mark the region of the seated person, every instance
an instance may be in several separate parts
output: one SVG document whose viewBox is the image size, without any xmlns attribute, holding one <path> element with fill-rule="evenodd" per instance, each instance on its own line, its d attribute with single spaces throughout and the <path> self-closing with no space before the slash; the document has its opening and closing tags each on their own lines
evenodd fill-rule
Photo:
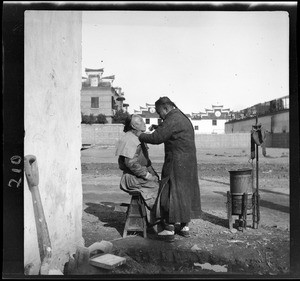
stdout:
<svg viewBox="0 0 300 281">
<path fill-rule="evenodd" d="M 150 218 L 154 213 L 153 207 L 157 196 L 159 185 L 159 176 L 153 168 L 148 155 L 148 147 L 146 143 L 141 143 L 135 133 L 140 131 L 144 132 L 146 130 L 146 126 L 141 116 L 133 114 L 125 120 L 125 124 L 124 129 L 125 135 L 119 140 L 116 151 L 116 156 L 119 156 L 118 161 L 119 167 L 123 172 L 120 183 L 120 188 L 126 192 L 136 190 L 140 192 L 145 202 L 147 209 L 151 211 L 151 216 L 148 210 L 147 213 L 148 222 L 151 222 Z"/>
</svg>

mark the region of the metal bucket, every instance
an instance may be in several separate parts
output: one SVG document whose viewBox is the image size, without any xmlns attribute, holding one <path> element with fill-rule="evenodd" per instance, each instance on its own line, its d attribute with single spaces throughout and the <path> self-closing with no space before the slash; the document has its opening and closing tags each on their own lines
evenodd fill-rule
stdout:
<svg viewBox="0 0 300 281">
<path fill-rule="evenodd" d="M 252 173 L 252 169 L 237 169 L 239 170 L 235 170 L 229 171 L 230 175 L 230 191 L 232 198 L 232 214 L 235 215 L 242 215 L 243 211 L 242 204 L 243 193 L 247 193 L 248 197 L 247 204 L 247 210 L 252 210 L 252 196 L 253 190 L 252 192 L 253 182 Z"/>
<path fill-rule="evenodd" d="M 252 181 L 253 183 L 252 174 L 252 169 L 237 169 L 239 170 L 235 170 L 229 171 L 230 175 L 230 193 L 233 194 L 237 195 L 241 195 L 245 193 L 252 194 Z"/>
<path fill-rule="evenodd" d="M 241 195 L 234 195 L 233 193 L 232 198 L 232 215 L 242 215 L 243 213 L 243 196 Z M 252 206 L 253 208 L 252 199 L 252 194 L 248 194 L 247 203 L 247 213 L 252 213 Z"/>
</svg>

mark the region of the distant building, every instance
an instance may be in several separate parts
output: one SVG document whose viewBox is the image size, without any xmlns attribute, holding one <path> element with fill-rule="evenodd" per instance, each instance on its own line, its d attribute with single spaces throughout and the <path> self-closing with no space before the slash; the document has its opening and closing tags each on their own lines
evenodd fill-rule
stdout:
<svg viewBox="0 0 300 281">
<path fill-rule="evenodd" d="M 289 148 L 289 96 L 285 96 L 280 98 L 269 101 L 262 103 L 257 104 L 248 108 L 232 113 L 231 119 L 225 123 L 225 133 L 236 133 L 251 132 L 252 126 L 256 124 L 256 114 L 258 118 L 258 123 L 268 132 L 267 137 L 266 146 L 268 147 Z"/>
<path fill-rule="evenodd" d="M 128 111 L 129 104 L 125 103 L 123 103 L 123 110 L 124 108 L 125 112 L 129 112 Z"/>
<path fill-rule="evenodd" d="M 185 114 L 191 121 L 195 131 L 195 134 L 201 134 L 205 133 L 208 134 L 215 133 L 213 134 L 221 133 L 225 133 L 225 122 L 229 120 L 231 112 L 229 109 L 223 109 L 223 106 L 213 105 L 211 109 L 207 109 L 203 112 L 189 114 Z M 145 107 L 140 106 L 140 110 L 134 110 L 134 114 L 140 115 L 143 119 L 146 125 L 147 130 L 152 124 L 159 125 L 162 121 L 158 114 L 156 113 L 155 109 L 155 105 L 147 103 Z"/>
<path fill-rule="evenodd" d="M 205 112 L 193 113 L 191 114 L 191 118 L 190 118 L 193 125 L 194 126 L 195 134 L 221 134 L 225 133 L 225 123 L 229 120 L 232 113 L 233 112 L 229 109 L 225 108 L 224 110 L 223 105 L 212 105 L 212 108 L 208 109 L 205 109 Z"/>
<path fill-rule="evenodd" d="M 185 114 L 191 121 L 195 131 L 195 134 L 225 134 L 225 122 L 229 120 L 232 112 L 228 109 L 224 109 L 222 105 L 213 105 L 211 109 L 205 109 L 205 112 L 194 113 L 190 114 Z M 155 105 L 147 103 L 145 107 L 141 106 L 139 110 L 134 110 L 134 114 L 137 114 L 141 116 L 146 124 L 147 131 L 151 125 L 159 125 L 162 121 L 158 114 L 156 113 L 155 109 Z"/>
<path fill-rule="evenodd" d="M 146 130 L 148 130 L 151 125 L 157 125 L 161 123 L 162 121 L 158 114 L 156 113 L 155 106 L 154 104 L 150 104 L 146 103 L 146 107 L 141 107 L 140 105 L 140 110 L 134 110 L 134 114 L 136 114 L 140 115 L 143 119 L 146 125 Z"/>
<path fill-rule="evenodd" d="M 262 116 L 283 111 L 284 110 L 289 110 L 289 96 L 285 96 L 280 98 L 269 101 L 262 103 L 257 104 L 252 106 L 238 111 L 232 112 L 231 119 L 230 117 L 230 122 L 235 122 L 233 121 L 241 120 L 247 118 L 251 118 L 257 115 L 258 113 L 258 116 Z"/>
<path fill-rule="evenodd" d="M 123 110 L 127 111 L 128 103 L 125 108 L 123 102 L 125 99 L 124 94 L 120 87 L 113 87 L 112 84 L 115 78 L 115 75 L 103 77 L 104 69 L 92 69 L 86 68 L 85 70 L 87 77 L 82 77 L 81 102 L 81 110 L 82 114 L 87 115 L 94 114 L 92 115 L 96 116 L 103 113 L 106 117 L 108 123 L 112 123 L 112 119 L 115 114 L 117 110 Z"/>
</svg>

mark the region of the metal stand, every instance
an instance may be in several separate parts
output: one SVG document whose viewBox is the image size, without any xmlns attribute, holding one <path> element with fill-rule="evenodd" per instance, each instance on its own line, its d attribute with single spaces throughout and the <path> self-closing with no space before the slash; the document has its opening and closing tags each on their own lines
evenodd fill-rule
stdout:
<svg viewBox="0 0 300 281">
<path fill-rule="evenodd" d="M 253 222 L 253 228 L 256 229 L 257 229 L 259 224 L 260 218 L 260 207 L 259 209 L 260 204 L 259 185 L 259 159 L 258 146 L 259 145 L 255 144 L 256 156 L 256 190 L 254 191 L 253 202 L 253 210 L 255 218 Z M 258 116 L 256 113 L 256 127 L 258 124 Z"/>
<path fill-rule="evenodd" d="M 252 219 L 254 224 L 254 219 L 253 204 L 252 205 L 253 199 L 253 195 L 252 197 L 251 204 L 249 204 L 249 194 L 245 193 L 241 194 L 233 194 L 228 191 L 227 194 L 227 212 L 229 224 L 229 230 L 233 229 L 233 215 L 238 215 L 238 220 L 236 220 L 237 225 L 237 229 L 240 231 L 246 230 L 247 226 L 247 221 L 248 215 L 252 215 Z M 237 200 L 235 197 L 240 195 L 241 199 L 242 200 Z"/>
<path fill-rule="evenodd" d="M 252 173 L 252 184 L 246 181 L 242 181 L 243 177 L 242 172 L 236 173 L 239 171 L 230 171 L 230 191 L 227 192 L 227 211 L 228 215 L 229 227 L 231 230 L 233 227 L 233 222 L 232 215 L 238 215 L 240 219 L 236 220 L 237 225 L 237 229 L 241 231 L 247 227 L 247 215 L 252 214 L 253 228 L 257 230 L 260 219 L 260 212 L 259 177 L 259 168 L 258 147 L 261 143 L 259 132 L 258 123 L 258 117 L 256 113 L 256 125 L 253 125 L 253 128 L 251 132 L 251 159 L 254 159 L 256 156 L 256 190 L 254 187 L 254 173 L 253 160 L 252 163 L 252 171 L 249 169 Z M 251 194 L 253 198 L 249 198 L 250 192 L 247 192 L 247 187 L 253 188 Z M 258 134 L 258 141 L 257 137 L 254 133 Z"/>
</svg>

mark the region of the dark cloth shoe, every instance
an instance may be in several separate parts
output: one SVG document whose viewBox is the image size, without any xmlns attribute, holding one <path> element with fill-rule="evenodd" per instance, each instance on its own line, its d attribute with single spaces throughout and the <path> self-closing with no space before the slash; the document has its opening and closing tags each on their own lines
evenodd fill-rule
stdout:
<svg viewBox="0 0 300 281">
<path fill-rule="evenodd" d="M 181 228 L 178 232 L 178 234 L 182 236 L 187 238 L 190 237 L 189 228 L 188 226 L 185 226 Z"/>
<path fill-rule="evenodd" d="M 175 230 L 174 225 L 170 225 L 166 224 L 165 226 L 164 224 L 164 230 L 161 231 L 157 233 L 157 238 L 160 240 L 168 242 L 174 242 L 175 238 Z"/>
<path fill-rule="evenodd" d="M 162 241 L 169 242 L 174 242 L 175 238 L 175 233 L 174 231 L 164 230 L 162 231 L 157 234 L 157 238 Z"/>
</svg>

